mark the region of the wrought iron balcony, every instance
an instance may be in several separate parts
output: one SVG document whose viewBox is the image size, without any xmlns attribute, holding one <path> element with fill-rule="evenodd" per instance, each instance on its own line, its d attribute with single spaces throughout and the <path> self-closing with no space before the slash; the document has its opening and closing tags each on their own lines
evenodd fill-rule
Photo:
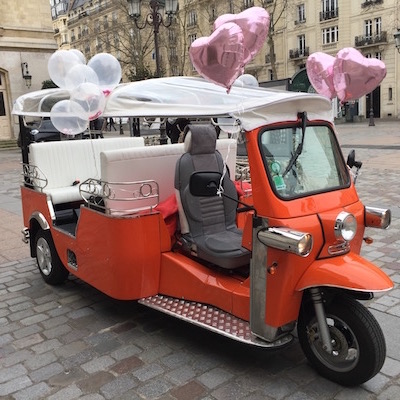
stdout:
<svg viewBox="0 0 400 400">
<path fill-rule="evenodd" d="M 367 7 L 379 4 L 382 4 L 383 2 L 383 0 L 366 0 L 365 2 L 361 4 L 362 9 L 363 8 L 367 8 Z"/>
<path fill-rule="evenodd" d="M 297 59 L 307 57 L 309 56 L 309 47 L 304 47 L 306 48 L 298 49 L 293 49 L 289 50 L 289 58 L 292 59 Z"/>
<path fill-rule="evenodd" d="M 339 9 L 337 8 L 334 9 L 320 12 L 320 21 L 330 20 L 331 19 L 338 18 L 339 14 Z"/>
<path fill-rule="evenodd" d="M 355 47 L 360 47 L 369 46 L 381 43 L 387 43 L 387 32 L 383 30 L 380 34 L 372 35 L 356 36 L 355 39 Z"/>
</svg>

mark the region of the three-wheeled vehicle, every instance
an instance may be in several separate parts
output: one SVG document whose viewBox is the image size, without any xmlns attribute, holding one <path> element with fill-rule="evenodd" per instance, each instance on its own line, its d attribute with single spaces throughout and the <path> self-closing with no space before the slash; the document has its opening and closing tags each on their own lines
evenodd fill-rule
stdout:
<svg viewBox="0 0 400 400">
<path fill-rule="evenodd" d="M 133 137 L 36 143 L 23 146 L 24 181 L 21 187 L 25 237 L 45 282 L 56 285 L 64 282 L 71 273 L 115 299 L 137 300 L 142 304 L 244 343 L 274 349 L 291 343 L 296 326 L 300 344 L 309 361 L 322 376 L 344 385 L 358 385 L 372 378 L 382 367 L 386 352 L 384 336 L 375 318 L 359 301 L 371 299 L 374 293 L 390 290 L 394 284 L 379 268 L 360 256 L 365 227 L 387 228 L 390 223 L 390 210 L 364 206 L 358 197 L 350 170 L 356 163 L 351 156 L 347 166 L 335 135 L 330 101 L 318 95 L 233 86 L 228 95 L 224 89 L 198 78 L 172 77 L 118 85 L 108 97 L 103 117 L 189 118 L 193 122 L 186 127 L 184 143 L 144 146 L 143 138 Z M 23 120 L 25 116 L 49 117 L 51 104 L 69 97 L 69 93 L 59 88 L 25 94 L 16 101 L 13 112 Z M 237 142 L 232 138 L 217 138 L 217 124 L 230 124 L 229 130 L 238 129 L 246 145 L 250 182 L 235 182 Z"/>
</svg>

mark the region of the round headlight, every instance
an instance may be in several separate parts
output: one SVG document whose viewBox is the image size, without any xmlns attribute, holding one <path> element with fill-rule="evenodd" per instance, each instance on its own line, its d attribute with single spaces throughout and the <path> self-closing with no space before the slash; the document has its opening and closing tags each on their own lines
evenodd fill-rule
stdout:
<svg viewBox="0 0 400 400">
<path fill-rule="evenodd" d="M 342 211 L 336 218 L 335 226 L 334 231 L 335 229 L 335 235 L 337 238 L 341 238 L 346 241 L 349 241 L 353 239 L 356 233 L 357 229 L 357 223 L 356 219 L 354 215 L 347 212 Z"/>
</svg>

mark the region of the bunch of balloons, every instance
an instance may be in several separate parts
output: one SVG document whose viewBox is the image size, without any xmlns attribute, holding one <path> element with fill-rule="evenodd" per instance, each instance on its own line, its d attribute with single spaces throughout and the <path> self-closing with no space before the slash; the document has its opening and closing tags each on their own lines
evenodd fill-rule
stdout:
<svg viewBox="0 0 400 400">
<path fill-rule="evenodd" d="M 80 51 L 74 49 L 70 50 L 60 50 L 53 53 L 48 62 L 48 69 L 49 75 L 53 82 L 59 87 L 70 91 L 70 99 L 57 102 L 52 108 L 50 113 L 50 117 L 53 124 L 61 133 L 68 135 L 75 135 L 84 131 L 87 129 L 89 122 L 97 118 L 103 113 L 106 101 L 106 97 L 119 83 L 121 79 L 121 68 L 117 59 L 112 55 L 105 53 L 100 53 L 91 58 L 87 64 L 84 56 Z"/>
<path fill-rule="evenodd" d="M 320 52 L 313 53 L 308 57 L 306 65 L 307 74 L 312 85 L 318 93 L 332 99 L 337 96 L 342 102 L 355 100 L 372 91 L 382 82 L 386 75 L 386 66 L 382 61 L 375 58 L 366 58 L 357 50 L 353 48 L 344 48 L 337 53 L 336 57 Z"/>
<path fill-rule="evenodd" d="M 199 74 L 209 81 L 224 87 L 229 91 L 236 79 L 243 74 L 245 65 L 254 58 L 264 43 L 269 30 L 270 20 L 269 14 L 264 8 L 258 7 L 252 7 L 238 14 L 225 14 L 217 18 L 214 24 L 214 32 L 209 36 L 196 39 L 191 45 L 189 52 L 190 59 Z"/>
</svg>

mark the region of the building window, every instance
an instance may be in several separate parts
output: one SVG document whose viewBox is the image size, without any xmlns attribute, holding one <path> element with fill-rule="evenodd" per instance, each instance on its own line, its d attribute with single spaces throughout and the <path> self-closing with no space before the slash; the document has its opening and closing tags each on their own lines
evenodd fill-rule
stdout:
<svg viewBox="0 0 400 400">
<path fill-rule="evenodd" d="M 270 81 L 274 80 L 274 76 L 273 71 L 272 69 L 268 69 L 268 73 L 269 79 Z"/>
<path fill-rule="evenodd" d="M 305 54 L 306 45 L 305 40 L 305 35 L 300 35 L 297 37 L 299 53 L 302 56 L 306 55 Z"/>
<path fill-rule="evenodd" d="M 372 20 L 365 20 L 364 22 L 365 34 L 366 38 L 371 38 L 372 36 Z"/>
<path fill-rule="evenodd" d="M 244 3 L 243 1 L 244 8 L 249 8 L 254 6 L 254 0 L 244 0 Z"/>
<path fill-rule="evenodd" d="M 322 11 L 325 12 L 333 11 L 338 7 L 337 4 L 337 0 L 322 0 Z"/>
<path fill-rule="evenodd" d="M 326 28 L 322 30 L 322 41 L 323 45 L 329 44 L 332 43 L 336 43 L 338 40 L 338 28 L 339 27 L 336 26 L 332 27 Z"/>
<path fill-rule="evenodd" d="M 320 14 L 320 19 L 321 21 L 339 17 L 338 16 L 338 9 L 337 0 L 322 0 L 322 4 L 321 6 L 322 10 Z"/>
<path fill-rule="evenodd" d="M 193 26 L 197 25 L 197 14 L 195 10 L 191 10 L 189 13 L 188 18 L 188 26 Z"/>
<path fill-rule="evenodd" d="M 189 43 L 192 44 L 197 38 L 197 34 L 190 34 L 189 37 Z"/>
<path fill-rule="evenodd" d="M 377 52 L 373 54 L 371 53 L 369 53 L 365 54 L 365 58 L 375 58 L 381 60 L 382 60 L 382 54 L 381 52 Z"/>
<path fill-rule="evenodd" d="M 382 22 L 381 17 L 379 17 L 374 19 L 375 31 L 376 35 L 379 36 L 381 34 L 382 30 Z"/>
<path fill-rule="evenodd" d="M 302 23 L 306 21 L 305 9 L 305 5 L 303 4 L 301 4 L 297 6 L 297 21 L 298 23 Z"/>
</svg>

